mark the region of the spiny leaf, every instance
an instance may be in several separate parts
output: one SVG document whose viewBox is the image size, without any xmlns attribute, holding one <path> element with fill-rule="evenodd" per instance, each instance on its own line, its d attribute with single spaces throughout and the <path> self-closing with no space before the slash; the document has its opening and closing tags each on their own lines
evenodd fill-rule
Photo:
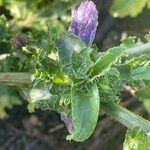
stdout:
<svg viewBox="0 0 150 150">
<path fill-rule="evenodd" d="M 115 47 L 108 50 L 103 56 L 99 58 L 89 70 L 89 75 L 90 73 L 91 77 L 100 76 L 104 75 L 105 72 L 109 70 L 111 66 L 115 64 L 125 51 L 125 48 L 122 46 L 117 46 L 119 47 Z"/>
<path fill-rule="evenodd" d="M 58 50 L 59 55 L 61 62 L 62 65 L 66 65 L 71 62 L 71 59 L 73 52 L 79 53 L 80 52 L 84 49 L 86 48 L 86 46 L 78 37 L 74 35 L 69 32 L 65 32 L 65 33 L 61 35 L 61 36 L 56 42 L 56 46 Z"/>
<path fill-rule="evenodd" d="M 74 72 L 76 76 L 76 77 L 81 78 L 86 78 L 87 76 L 87 71 L 92 64 L 93 64 L 91 60 L 90 55 L 91 51 L 89 49 L 85 49 L 78 54 L 74 52 L 73 51 L 72 60 L 72 66 L 74 70 Z"/>
<path fill-rule="evenodd" d="M 86 72 L 89 67 L 90 66 L 92 62 L 90 56 L 90 52 L 91 54 L 92 49 L 87 47 L 85 43 L 81 41 L 78 37 L 69 32 L 65 32 L 56 42 L 56 46 L 58 50 L 60 61 L 62 68 L 63 71 L 67 74 L 72 75 L 76 75 L 76 77 L 80 78 L 86 75 Z"/>
<path fill-rule="evenodd" d="M 72 115 L 73 125 L 74 129 L 70 136 L 69 134 L 67 137 L 68 140 L 80 141 L 83 141 L 87 139 L 93 132 L 97 123 L 98 116 L 99 112 L 99 103 L 100 105 L 99 97 L 99 93 L 96 84 L 91 84 L 87 87 L 89 88 L 89 92 L 88 93 L 84 93 L 77 88 L 78 87 L 73 87 L 71 93 L 71 99 Z"/>
<path fill-rule="evenodd" d="M 117 95 L 118 95 L 122 86 L 122 83 L 120 79 L 120 74 L 116 68 L 112 68 L 106 73 L 105 74 L 105 75 L 98 79 L 98 84 L 100 99 L 101 97 L 101 102 L 116 101 L 119 99 Z"/>
</svg>

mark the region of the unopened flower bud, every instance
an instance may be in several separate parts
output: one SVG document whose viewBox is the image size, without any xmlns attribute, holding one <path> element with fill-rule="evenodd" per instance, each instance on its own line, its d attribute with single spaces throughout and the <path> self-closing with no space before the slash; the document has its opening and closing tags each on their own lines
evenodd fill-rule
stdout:
<svg viewBox="0 0 150 150">
<path fill-rule="evenodd" d="M 71 24 L 69 28 L 69 31 L 78 36 L 84 42 L 88 45 L 92 43 L 95 37 L 96 29 L 97 31 L 98 19 L 98 13 L 95 4 L 91 1 L 84 1 L 86 2 L 82 2 L 78 9 L 74 8 L 72 10 L 72 20 Z"/>
</svg>

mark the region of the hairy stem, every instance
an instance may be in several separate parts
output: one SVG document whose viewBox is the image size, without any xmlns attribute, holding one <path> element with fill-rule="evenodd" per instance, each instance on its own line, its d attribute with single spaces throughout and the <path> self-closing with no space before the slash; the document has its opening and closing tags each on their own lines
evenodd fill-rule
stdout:
<svg viewBox="0 0 150 150">
<path fill-rule="evenodd" d="M 145 53 L 150 53 L 150 43 L 145 43 L 145 44 L 137 46 L 138 47 L 129 48 L 128 51 L 129 57 L 137 56 L 142 54 Z"/>
<path fill-rule="evenodd" d="M 8 72 L 6 73 L 0 73 L 0 83 L 13 86 L 25 86 L 31 84 L 33 79 L 33 75 L 30 73 L 20 73 L 16 72 L 12 73 L 13 72 Z"/>
<path fill-rule="evenodd" d="M 101 107 L 103 111 L 107 113 L 109 116 L 118 121 L 124 125 L 128 128 L 129 128 L 133 129 L 131 128 L 137 127 L 142 128 L 142 129 L 145 133 L 150 132 L 150 121 L 146 120 L 145 119 L 130 111 L 123 107 L 118 104 L 111 102 L 107 102 L 109 103 L 101 103 Z"/>
</svg>

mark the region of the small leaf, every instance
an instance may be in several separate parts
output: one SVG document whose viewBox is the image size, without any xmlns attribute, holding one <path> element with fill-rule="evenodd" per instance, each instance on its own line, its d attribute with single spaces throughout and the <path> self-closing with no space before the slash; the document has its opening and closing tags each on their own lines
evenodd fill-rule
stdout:
<svg viewBox="0 0 150 150">
<path fill-rule="evenodd" d="M 99 112 L 99 103 L 100 105 L 99 98 L 99 93 L 96 84 L 91 85 L 91 84 L 87 87 L 89 92 L 84 92 L 75 87 L 72 88 L 71 95 L 72 116 L 73 123 L 73 127 L 74 127 L 73 131 L 70 136 L 69 134 L 67 137 L 67 140 L 81 141 L 83 141 L 87 139 L 93 132 L 96 126 Z"/>
<path fill-rule="evenodd" d="M 100 77 L 98 82 L 100 83 L 98 85 L 100 98 L 101 100 L 101 102 L 116 101 L 120 98 L 118 98 L 118 94 L 119 94 L 122 87 L 122 84 L 120 78 L 120 74 L 116 68 L 112 68 L 103 76 L 101 76 L 101 79 Z"/>
<path fill-rule="evenodd" d="M 74 52 L 72 56 L 72 67 L 74 70 L 74 74 L 75 72 L 76 77 L 81 78 L 86 78 L 87 76 L 87 71 L 92 64 L 93 64 L 91 60 L 90 55 L 91 51 L 89 49 L 85 49 L 78 54 Z"/>
<path fill-rule="evenodd" d="M 82 77 L 86 76 L 87 69 L 91 66 L 92 62 L 90 56 L 90 54 L 92 50 L 91 48 L 87 47 L 85 43 L 81 41 L 78 37 L 69 32 L 67 32 L 63 34 L 62 35 L 56 42 L 56 47 L 57 47 L 60 59 L 61 66 L 63 71 L 67 74 L 72 75 L 74 75 L 78 78 L 82 78 Z"/>
<path fill-rule="evenodd" d="M 150 66 L 141 66 L 143 67 L 139 67 L 131 71 L 131 78 L 134 80 L 150 80 Z"/>
<path fill-rule="evenodd" d="M 90 68 L 89 73 L 91 75 L 93 76 L 91 77 L 96 76 L 100 76 L 104 74 L 105 72 L 109 70 L 111 66 L 115 64 L 124 52 L 125 50 L 126 49 L 122 46 L 118 46 L 120 47 L 115 47 L 108 50 L 105 54 L 106 55 L 104 55 L 97 60 L 94 65 Z"/>
<path fill-rule="evenodd" d="M 65 32 L 65 33 L 61 35 L 61 36 L 56 42 L 56 46 L 58 50 L 59 55 L 61 62 L 61 64 L 65 66 L 66 65 L 71 62 L 71 60 L 73 52 L 80 53 L 83 49 L 87 48 L 86 47 L 85 43 L 84 43 L 76 36 L 69 32 Z"/>
<path fill-rule="evenodd" d="M 122 41 L 122 45 L 128 48 L 130 48 L 136 45 L 136 37 L 135 36 L 131 36 L 126 39 L 123 39 Z"/>
</svg>

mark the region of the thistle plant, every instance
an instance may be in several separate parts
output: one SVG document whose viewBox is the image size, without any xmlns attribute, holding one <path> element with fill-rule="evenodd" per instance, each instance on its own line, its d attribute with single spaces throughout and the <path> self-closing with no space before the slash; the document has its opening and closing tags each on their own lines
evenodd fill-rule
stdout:
<svg viewBox="0 0 150 150">
<path fill-rule="evenodd" d="M 95 4 L 91 1 L 85 1 L 77 8 L 72 8 L 72 18 L 69 30 L 61 34 L 56 34 L 56 31 L 51 28 L 47 27 L 47 29 L 36 34 L 26 35 L 26 37 L 29 42 L 25 42 L 26 44 L 21 47 L 12 47 L 12 52 L 6 56 L 3 55 L 1 62 L 6 61 L 10 66 L 9 70 L 5 66 L 1 64 L 0 83 L 6 84 L 12 86 L 16 86 L 20 88 L 19 92 L 23 95 L 23 98 L 27 99 L 29 103 L 28 108 L 30 112 L 34 112 L 37 109 L 46 109 L 55 111 L 59 113 L 69 132 L 66 140 L 83 141 L 88 139 L 95 129 L 100 111 L 103 111 L 116 120 L 120 122 L 128 128 L 131 129 L 135 127 L 140 128 L 145 133 L 150 132 L 150 122 L 121 106 L 120 100 L 119 96 L 124 84 L 130 84 L 130 86 L 138 88 L 142 83 L 145 87 L 149 87 L 150 73 L 150 35 L 148 34 L 145 36 L 148 43 L 144 43 L 134 37 L 130 37 L 127 39 L 122 41 L 120 45 L 109 49 L 107 52 L 98 52 L 96 46 L 92 45 L 95 35 L 98 23 L 98 13 Z M 13 33 L 9 38 L 14 38 L 10 41 L 16 42 Z"/>
</svg>

